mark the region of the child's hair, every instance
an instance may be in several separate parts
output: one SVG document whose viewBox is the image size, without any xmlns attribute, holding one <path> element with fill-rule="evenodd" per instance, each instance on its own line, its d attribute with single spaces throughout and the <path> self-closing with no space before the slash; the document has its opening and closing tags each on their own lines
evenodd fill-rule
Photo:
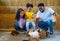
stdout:
<svg viewBox="0 0 60 41">
<path fill-rule="evenodd" d="M 32 7 L 33 9 L 33 4 L 27 3 L 26 5 L 27 9 L 28 7 Z"/>
<path fill-rule="evenodd" d="M 19 21 L 20 17 L 20 15 L 21 11 L 25 11 L 21 8 L 20 7 L 17 11 L 15 19 L 18 21 Z M 25 14 L 24 14 L 22 18 L 25 18 Z"/>
</svg>

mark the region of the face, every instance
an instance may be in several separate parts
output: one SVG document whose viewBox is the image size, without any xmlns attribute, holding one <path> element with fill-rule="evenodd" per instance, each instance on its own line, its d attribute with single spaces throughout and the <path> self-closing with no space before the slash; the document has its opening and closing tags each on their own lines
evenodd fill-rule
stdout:
<svg viewBox="0 0 60 41">
<path fill-rule="evenodd" d="M 40 8 L 39 6 L 39 9 L 41 12 L 44 11 L 45 7 L 41 6 Z"/>
<path fill-rule="evenodd" d="M 32 7 L 29 7 L 27 8 L 29 12 L 30 11 L 32 10 Z"/>
<path fill-rule="evenodd" d="M 24 11 L 21 11 L 20 13 L 20 17 L 23 17 L 24 13 Z"/>
</svg>

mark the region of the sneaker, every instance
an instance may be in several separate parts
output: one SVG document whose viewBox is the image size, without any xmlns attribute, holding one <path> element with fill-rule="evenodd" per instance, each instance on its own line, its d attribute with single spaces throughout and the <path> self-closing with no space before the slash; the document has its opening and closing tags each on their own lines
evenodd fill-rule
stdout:
<svg viewBox="0 0 60 41">
<path fill-rule="evenodd" d="M 53 38 L 54 36 L 54 35 L 51 31 L 50 33 L 50 38 Z"/>
</svg>

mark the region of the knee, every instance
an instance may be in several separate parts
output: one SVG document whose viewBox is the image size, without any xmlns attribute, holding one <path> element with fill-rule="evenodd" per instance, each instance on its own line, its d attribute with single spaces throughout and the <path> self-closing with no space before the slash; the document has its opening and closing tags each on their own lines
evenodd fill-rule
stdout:
<svg viewBox="0 0 60 41">
<path fill-rule="evenodd" d="M 38 24 L 43 24 L 44 22 L 43 21 L 39 21 Z"/>
<path fill-rule="evenodd" d="M 31 22 L 29 25 L 29 28 L 33 27 L 32 26 Z"/>
<path fill-rule="evenodd" d="M 38 24 L 38 26 L 43 25 L 44 25 L 44 22 L 43 21 L 39 21 Z"/>
<path fill-rule="evenodd" d="M 16 22 L 15 21 L 14 27 L 18 27 L 20 25 Z"/>
</svg>

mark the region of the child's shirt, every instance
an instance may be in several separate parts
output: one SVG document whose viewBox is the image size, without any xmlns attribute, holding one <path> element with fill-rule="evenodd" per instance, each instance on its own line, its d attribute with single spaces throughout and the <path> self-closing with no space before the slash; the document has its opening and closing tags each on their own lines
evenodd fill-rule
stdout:
<svg viewBox="0 0 60 41">
<path fill-rule="evenodd" d="M 30 22 L 31 21 L 33 21 L 32 15 L 33 17 L 33 12 L 26 12 L 25 14 L 28 18 L 25 20 Z"/>
<path fill-rule="evenodd" d="M 20 21 L 19 19 L 18 24 L 24 26 L 25 22 L 25 19 L 24 18 L 20 18 Z"/>
</svg>

